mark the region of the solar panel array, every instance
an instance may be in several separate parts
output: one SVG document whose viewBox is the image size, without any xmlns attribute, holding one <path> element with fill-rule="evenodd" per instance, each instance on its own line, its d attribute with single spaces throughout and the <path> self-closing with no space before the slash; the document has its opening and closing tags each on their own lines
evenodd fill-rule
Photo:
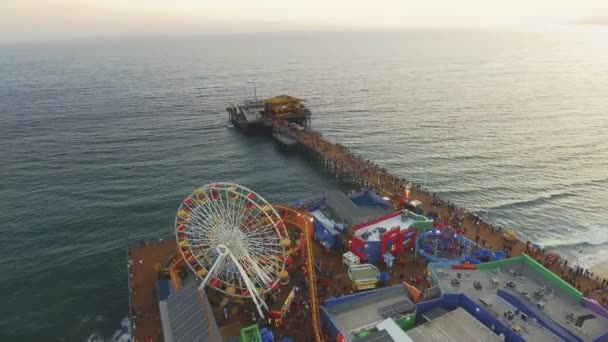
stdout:
<svg viewBox="0 0 608 342">
<path fill-rule="evenodd" d="M 167 299 L 167 303 L 169 314 L 171 333 L 175 342 L 203 342 L 219 340 L 219 333 L 215 321 L 209 322 L 206 321 L 207 317 L 214 317 L 206 298 L 202 296 L 203 302 L 199 300 L 197 285 L 194 281 L 189 281 L 184 284 L 181 291 Z M 203 309 L 208 311 L 207 315 L 203 314 Z M 209 327 L 212 328 L 211 332 Z"/>
</svg>

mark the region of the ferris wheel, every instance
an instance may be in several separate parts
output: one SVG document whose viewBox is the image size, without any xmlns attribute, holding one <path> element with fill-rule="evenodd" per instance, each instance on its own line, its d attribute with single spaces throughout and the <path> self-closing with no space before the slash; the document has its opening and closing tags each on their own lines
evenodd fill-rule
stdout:
<svg viewBox="0 0 608 342">
<path fill-rule="evenodd" d="M 264 317 L 261 308 L 269 309 L 263 299 L 263 294 L 279 286 L 279 279 L 285 276 L 286 247 L 290 244 L 285 226 L 280 216 L 270 204 L 253 191 L 239 185 L 228 183 L 212 183 L 197 189 L 184 199 L 178 210 L 175 221 L 175 232 L 181 253 L 186 263 L 202 281 L 200 287 L 201 291 L 207 285 L 230 296 L 245 298 L 252 298 L 261 317 Z"/>
</svg>

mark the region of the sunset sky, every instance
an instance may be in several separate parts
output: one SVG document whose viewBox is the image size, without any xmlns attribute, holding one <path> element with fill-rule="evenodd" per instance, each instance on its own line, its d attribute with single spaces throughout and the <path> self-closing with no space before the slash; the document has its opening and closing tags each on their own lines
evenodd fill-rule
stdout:
<svg viewBox="0 0 608 342">
<path fill-rule="evenodd" d="M 517 28 L 575 24 L 581 22 L 608 24 L 608 0 L 383 0 L 368 1 L 350 0 L 306 0 L 300 1 L 278 0 L 95 0 L 2 0 L 0 6 L 0 41 L 81 37 L 152 34 L 194 34 L 334 30 L 363 29 L 388 29 L 418 27 L 464 27 L 468 28 L 503 27 Z"/>
</svg>

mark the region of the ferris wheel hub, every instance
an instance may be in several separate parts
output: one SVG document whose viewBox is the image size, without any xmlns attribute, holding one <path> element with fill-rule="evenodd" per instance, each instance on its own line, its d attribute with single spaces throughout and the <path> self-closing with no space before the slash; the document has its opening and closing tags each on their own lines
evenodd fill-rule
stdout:
<svg viewBox="0 0 608 342">
<path fill-rule="evenodd" d="M 224 256 L 228 254 L 230 252 L 229 248 L 225 245 L 224 244 L 220 244 L 218 245 L 217 245 L 216 249 L 219 254 L 220 255 Z"/>
</svg>

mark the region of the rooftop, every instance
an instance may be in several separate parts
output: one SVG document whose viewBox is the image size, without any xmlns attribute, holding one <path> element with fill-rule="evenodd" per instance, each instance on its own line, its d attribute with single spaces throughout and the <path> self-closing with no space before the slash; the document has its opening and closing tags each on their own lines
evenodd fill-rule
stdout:
<svg viewBox="0 0 608 342">
<path fill-rule="evenodd" d="M 289 147 L 296 146 L 299 142 L 294 138 L 282 132 L 278 131 L 273 131 L 273 136 L 281 145 L 285 147 Z"/>
<path fill-rule="evenodd" d="M 375 326 L 386 319 L 413 312 L 415 309 L 415 304 L 409 299 L 407 290 L 402 284 L 390 287 L 337 298 L 332 300 L 328 300 L 322 308 L 334 322 L 340 331 L 349 333 L 348 340 L 354 340 L 353 333 L 360 330 L 367 329 Z"/>
<path fill-rule="evenodd" d="M 435 319 L 408 331 L 407 334 L 414 342 L 458 342 L 462 341 L 473 342 L 486 342 L 501 341 L 501 338 L 484 325 L 478 321 L 463 308 L 460 307 Z"/>
<path fill-rule="evenodd" d="M 373 281 L 378 279 L 379 275 L 379 271 L 374 265 L 368 264 L 359 264 L 355 265 L 351 265 L 348 270 L 349 275 L 352 280 L 363 281 Z"/>
<path fill-rule="evenodd" d="M 274 97 L 268 98 L 263 101 L 266 103 L 273 104 L 273 105 L 286 103 L 295 102 L 300 102 L 304 100 L 299 98 L 298 98 L 287 95 L 280 95 Z"/>
<path fill-rule="evenodd" d="M 343 222 L 349 225 L 354 225 L 369 221 L 388 213 L 391 206 L 389 202 L 385 201 L 376 194 L 370 191 L 357 194 L 350 197 L 338 190 L 328 190 L 324 195 L 326 205 L 334 217 Z"/>
<path fill-rule="evenodd" d="M 193 278 L 189 278 L 184 284 L 180 291 L 169 296 L 166 300 L 162 300 L 159 304 L 165 342 L 209 342 L 221 340 L 217 326 L 209 303 L 204 292 L 199 292 L 197 283 Z"/>
<path fill-rule="evenodd" d="M 256 105 L 246 104 L 245 105 L 240 107 L 242 111 L 243 116 L 248 123 L 254 123 L 261 122 L 262 120 L 260 113 L 263 109 L 263 107 L 256 107 Z"/>
<path fill-rule="evenodd" d="M 317 209 L 310 212 L 314 218 L 322 224 L 332 235 L 336 235 L 340 234 L 340 232 L 333 228 L 336 224 L 336 222 L 326 216 L 321 209 Z"/>
<path fill-rule="evenodd" d="M 529 341 L 554 341 L 558 340 L 577 341 L 592 341 L 608 331 L 608 319 L 583 306 L 581 293 L 526 255 L 497 262 L 482 264 L 475 270 L 454 269 L 450 266 L 433 264 L 429 265 L 432 275 L 444 294 L 464 294 L 495 316 L 508 327 L 518 324 L 522 329 L 520 335 Z M 579 318 L 583 318 L 582 327 L 576 327 L 575 323 Z M 512 319 L 505 318 L 505 313 L 510 311 L 514 314 Z M 459 279 L 458 284 L 454 284 L 454 279 Z"/>
<path fill-rule="evenodd" d="M 384 228 L 388 231 L 395 227 L 400 227 L 401 230 L 407 229 L 412 222 L 413 224 L 413 220 L 406 219 L 405 221 L 403 220 L 400 211 L 392 214 L 385 216 L 381 221 L 373 222 L 368 225 L 357 227 L 357 229 L 354 233 L 355 236 L 361 237 L 365 233 L 371 233 L 367 241 L 380 241 L 382 234 L 375 229 L 378 228 Z"/>
<path fill-rule="evenodd" d="M 247 99 L 243 101 L 243 104 L 253 110 L 255 109 L 259 110 L 263 110 L 264 108 L 264 100 L 259 99 L 255 98 L 257 99 Z"/>
<path fill-rule="evenodd" d="M 381 217 L 375 220 L 353 227 L 354 235 L 360 237 L 365 233 L 369 233 L 369 237 L 365 240 L 370 241 L 380 241 L 382 236 L 384 233 L 379 231 L 377 228 L 384 228 L 385 232 L 390 230 L 395 227 L 399 227 L 400 230 L 405 230 L 411 227 L 416 223 L 420 224 L 421 223 L 431 227 L 433 222 L 420 215 L 417 215 L 408 211 L 399 211 Z"/>
</svg>

